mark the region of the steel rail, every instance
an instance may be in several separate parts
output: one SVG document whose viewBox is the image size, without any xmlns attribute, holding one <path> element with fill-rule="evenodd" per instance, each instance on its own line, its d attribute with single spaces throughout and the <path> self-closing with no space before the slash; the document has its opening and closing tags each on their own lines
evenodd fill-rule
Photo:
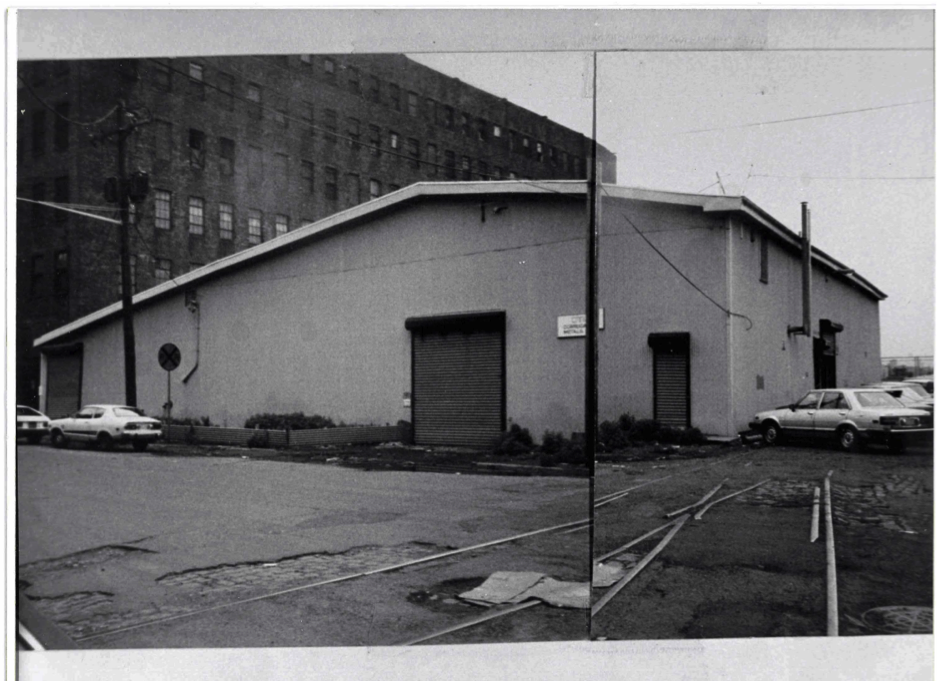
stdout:
<svg viewBox="0 0 937 682">
<path fill-rule="evenodd" d="M 398 644 L 398 646 L 408 646 L 420 643 L 447 634 L 471 627 L 481 623 L 525 609 L 543 603 L 538 600 L 532 600 L 501 609 L 492 613 L 488 613 L 450 627 L 444 628 L 427 635 L 406 641 Z"/>
<path fill-rule="evenodd" d="M 824 492 L 826 508 L 825 521 L 825 531 L 827 566 L 827 636 L 838 636 L 839 632 L 836 563 L 833 529 L 833 518 L 831 500 L 831 485 L 830 478 L 833 473 L 832 469 L 824 479 Z"/>
</svg>

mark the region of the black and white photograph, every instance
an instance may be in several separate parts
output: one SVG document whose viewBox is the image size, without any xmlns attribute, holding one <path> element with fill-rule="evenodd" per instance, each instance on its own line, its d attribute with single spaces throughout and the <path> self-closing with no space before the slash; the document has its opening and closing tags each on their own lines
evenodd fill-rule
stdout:
<svg viewBox="0 0 937 682">
<path fill-rule="evenodd" d="M 17 228 L 8 250 L 8 415 L 15 410 L 16 430 L 8 435 L 8 562 L 18 675 L 26 678 L 179 677 L 178 662 L 201 659 L 181 677 L 291 677 L 331 656 L 315 676 L 624 678 L 925 679 L 933 675 L 934 17 L 931 9 L 884 10 L 220 9 L 18 10 L 8 32 L 8 218 Z"/>
</svg>

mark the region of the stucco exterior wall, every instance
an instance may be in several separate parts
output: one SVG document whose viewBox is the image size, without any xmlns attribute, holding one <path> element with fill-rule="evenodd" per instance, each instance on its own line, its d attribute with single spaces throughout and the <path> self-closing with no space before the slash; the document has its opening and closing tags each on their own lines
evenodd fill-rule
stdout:
<svg viewBox="0 0 937 682">
<path fill-rule="evenodd" d="M 763 230 L 735 218 L 728 221 L 731 225 L 732 309 L 752 319 L 752 329 L 746 330 L 747 324 L 734 324 L 731 348 L 734 381 L 732 421 L 736 430 L 743 430 L 756 412 L 792 402 L 814 387 L 813 340 L 802 335 L 787 335 L 788 326 L 802 325 L 802 271 L 800 254 L 769 240 L 768 267 L 768 283 L 761 283 L 761 242 Z M 837 383 L 841 386 L 857 386 L 880 379 L 880 336 L 878 302 L 813 263 L 811 327 L 813 337 L 819 336 L 819 319 L 827 319 L 844 325 L 844 329 L 837 337 Z M 760 376 L 763 388 L 758 388 Z"/>
<path fill-rule="evenodd" d="M 614 419 L 626 412 L 640 418 L 653 418 L 653 351 L 648 345 L 648 334 L 663 332 L 690 332 L 690 379 L 691 423 L 708 433 L 722 433 L 729 396 L 725 315 L 669 267 L 634 230 L 628 219 L 672 262 L 713 299 L 724 303 L 726 296 L 724 222 L 696 208 L 642 201 L 602 200 L 599 245 L 599 306 L 605 309 L 605 329 L 599 332 L 599 420 Z"/>
<path fill-rule="evenodd" d="M 182 349 L 183 365 L 171 374 L 174 415 L 210 418 L 213 423 L 239 427 L 254 412 L 299 410 L 350 423 L 391 423 L 411 417 L 402 395 L 410 389 L 410 333 L 403 328 L 406 317 L 501 309 L 506 311 L 506 406 L 508 419 L 527 427 L 538 439 L 545 429 L 583 430 L 583 340 L 556 338 L 556 317 L 581 312 L 585 298 L 585 206 L 582 198 L 539 198 L 532 200 L 513 198 L 491 200 L 483 223 L 478 198 L 426 200 L 394 211 L 213 280 L 198 287 L 199 313 L 188 311 L 182 293 L 142 309 L 136 316 L 139 404 L 155 415 L 166 398 L 166 374 L 156 363 L 157 349 L 167 341 Z M 121 328 L 118 320 L 85 335 L 84 402 L 122 401 Z M 199 367 L 185 385 L 181 381 L 195 363 L 196 317 L 200 316 Z M 508 207 L 494 214 L 492 205 Z"/>
</svg>

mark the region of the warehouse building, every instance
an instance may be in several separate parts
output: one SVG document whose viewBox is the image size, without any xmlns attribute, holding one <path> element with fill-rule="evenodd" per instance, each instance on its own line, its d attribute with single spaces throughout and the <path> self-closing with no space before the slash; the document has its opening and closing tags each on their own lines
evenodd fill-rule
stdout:
<svg viewBox="0 0 937 682">
<path fill-rule="evenodd" d="M 300 411 L 354 424 L 412 422 L 417 443 L 483 446 L 513 422 L 540 436 L 546 429 L 572 433 L 583 429 L 585 268 L 588 219 L 584 181 L 419 183 L 329 217 L 166 282 L 135 296 L 139 406 L 158 415 L 167 396 L 167 376 L 157 363 L 158 348 L 169 341 L 181 349 L 182 365 L 169 376 L 175 415 L 210 418 L 216 424 L 239 426 L 254 413 Z M 800 238 L 744 197 L 714 197 L 605 186 L 599 234 L 599 417 L 606 420 L 625 412 L 724 436 L 739 431 L 756 410 L 788 402 L 821 382 L 856 385 L 877 379 L 880 365 L 878 304 L 883 293 L 828 255 L 813 249 L 813 335 L 806 337 L 790 330 L 802 321 Z M 44 335 L 35 343 L 42 356 L 42 405 L 53 417 L 73 410 L 81 403 L 123 401 L 120 304 L 114 304 Z"/>
<path fill-rule="evenodd" d="M 128 137 L 127 169 L 150 173 L 150 193 L 132 212 L 131 263 L 133 286 L 141 291 L 312 222 L 419 181 L 455 181 L 513 179 L 584 179 L 591 143 L 587 137 L 524 108 L 399 55 L 307 55 L 225 56 L 112 60 L 39 61 L 18 63 L 17 197 L 105 209 L 104 216 L 117 216 L 103 197 L 104 179 L 117 174 L 116 137 L 94 141 L 91 136 L 117 128 L 116 116 L 105 117 L 121 98 L 143 124 Z M 17 402 L 36 405 L 40 362 L 31 345 L 36 337 L 120 299 L 119 228 L 85 216 L 20 202 L 17 208 Z M 615 156 L 599 147 L 606 182 L 614 182 Z M 97 126 L 76 125 L 102 119 Z"/>
</svg>

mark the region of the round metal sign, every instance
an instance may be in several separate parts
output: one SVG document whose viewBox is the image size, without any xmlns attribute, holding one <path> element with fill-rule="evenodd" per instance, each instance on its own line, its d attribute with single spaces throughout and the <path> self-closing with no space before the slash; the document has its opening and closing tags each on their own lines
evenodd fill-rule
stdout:
<svg viewBox="0 0 937 682">
<path fill-rule="evenodd" d="M 166 343 L 158 350 L 158 361 L 161 367 L 167 371 L 171 371 L 177 368 L 181 361 L 181 353 L 177 347 L 171 343 Z"/>
</svg>

